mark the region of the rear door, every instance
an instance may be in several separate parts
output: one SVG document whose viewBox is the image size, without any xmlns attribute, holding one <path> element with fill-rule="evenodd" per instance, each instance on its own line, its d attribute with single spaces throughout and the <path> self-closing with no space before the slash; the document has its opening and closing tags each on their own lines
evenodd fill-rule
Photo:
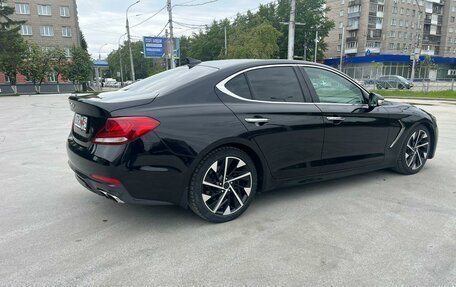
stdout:
<svg viewBox="0 0 456 287">
<path fill-rule="evenodd" d="M 380 106 L 370 110 L 367 104 L 367 96 L 363 90 L 345 76 L 329 69 L 313 66 L 315 67 L 302 67 L 305 77 L 310 84 L 316 105 L 322 112 L 325 129 L 324 145 L 322 155 L 323 166 L 322 171 L 336 171 L 383 163 L 389 129 L 393 124 L 386 109 Z"/>
<path fill-rule="evenodd" d="M 303 80 L 302 75 L 296 67 L 284 65 L 257 67 L 234 75 L 221 83 L 217 86 L 221 92 L 221 98 L 245 126 L 249 132 L 244 136 L 256 143 L 263 153 L 274 178 L 281 179 L 304 177 L 316 174 L 320 169 L 319 163 L 322 149 L 324 132 L 322 127 L 323 121 L 320 110 L 311 101 L 308 89 Z"/>
</svg>

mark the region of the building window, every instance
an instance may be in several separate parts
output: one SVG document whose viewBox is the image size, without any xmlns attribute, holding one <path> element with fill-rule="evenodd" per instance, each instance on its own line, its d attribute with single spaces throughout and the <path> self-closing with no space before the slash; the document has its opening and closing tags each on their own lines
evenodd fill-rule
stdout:
<svg viewBox="0 0 456 287">
<path fill-rule="evenodd" d="M 69 7 L 65 6 L 61 6 L 60 9 L 60 16 L 63 17 L 70 17 L 70 12 Z"/>
<path fill-rule="evenodd" d="M 53 72 L 47 76 L 49 77 L 47 78 L 48 82 L 56 82 L 56 72 Z"/>
<path fill-rule="evenodd" d="M 41 26 L 40 28 L 40 32 L 41 36 L 49 37 L 54 36 L 54 33 L 53 26 Z"/>
<path fill-rule="evenodd" d="M 21 25 L 21 35 L 26 36 L 34 35 L 33 34 L 32 29 L 32 26 L 28 25 Z"/>
<path fill-rule="evenodd" d="M 29 4 L 25 3 L 16 3 L 15 6 L 15 10 L 17 14 L 25 14 L 29 15 L 30 13 L 30 8 Z"/>
<path fill-rule="evenodd" d="M 38 15 L 45 16 L 51 16 L 52 14 L 52 9 L 50 5 L 38 5 Z"/>
<path fill-rule="evenodd" d="M 64 47 L 64 52 L 66 57 L 69 58 L 71 57 L 71 52 L 70 48 L 66 47 L 65 49 Z"/>
<path fill-rule="evenodd" d="M 62 36 L 65 37 L 71 37 L 72 35 L 71 27 L 62 27 Z"/>
</svg>

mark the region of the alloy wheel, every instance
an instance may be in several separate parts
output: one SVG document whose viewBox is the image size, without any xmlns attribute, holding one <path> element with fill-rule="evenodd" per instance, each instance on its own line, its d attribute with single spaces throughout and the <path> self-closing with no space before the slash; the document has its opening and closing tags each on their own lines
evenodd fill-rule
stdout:
<svg viewBox="0 0 456 287">
<path fill-rule="evenodd" d="M 408 167 L 413 170 L 417 170 L 423 166 L 428 156 L 430 144 L 429 137 L 426 131 L 422 130 L 417 130 L 412 134 L 407 143 L 405 154 L 405 161 Z"/>
<path fill-rule="evenodd" d="M 240 210 L 246 203 L 251 193 L 252 187 L 252 174 L 250 169 L 244 161 L 236 157 L 228 156 L 214 162 L 205 173 L 202 184 L 202 199 L 208 209 L 213 213 L 217 215 L 227 216 Z"/>
</svg>

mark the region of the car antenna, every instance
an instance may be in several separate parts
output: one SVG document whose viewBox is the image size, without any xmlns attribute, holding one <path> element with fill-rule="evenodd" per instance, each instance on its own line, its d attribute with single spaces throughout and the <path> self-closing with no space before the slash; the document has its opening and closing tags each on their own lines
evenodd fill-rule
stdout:
<svg viewBox="0 0 456 287">
<path fill-rule="evenodd" d="M 201 63 L 203 62 L 200 60 L 188 57 L 187 58 L 188 63 L 187 65 L 190 69 L 196 66 Z"/>
</svg>

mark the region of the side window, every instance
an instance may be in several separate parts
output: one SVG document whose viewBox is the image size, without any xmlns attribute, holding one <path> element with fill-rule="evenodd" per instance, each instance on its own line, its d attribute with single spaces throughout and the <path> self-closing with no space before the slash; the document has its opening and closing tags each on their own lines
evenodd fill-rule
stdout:
<svg viewBox="0 0 456 287">
<path fill-rule="evenodd" d="M 252 98 L 249 86 L 248 85 L 247 80 L 245 74 L 240 74 L 229 81 L 225 86 L 228 90 L 237 95 L 244 98 L 250 99 Z"/>
<path fill-rule="evenodd" d="M 364 98 L 361 90 L 351 82 L 341 76 L 326 70 L 318 68 L 309 68 L 307 67 L 302 69 L 304 69 L 310 79 L 310 80 L 321 103 L 357 104 L 364 104 Z"/>
<path fill-rule="evenodd" d="M 246 73 L 249 82 L 252 90 L 252 95 L 255 100 L 286 102 L 303 102 L 303 94 L 298 79 L 294 70 L 292 67 L 274 67 L 270 68 L 263 68 L 250 71 Z"/>
</svg>

